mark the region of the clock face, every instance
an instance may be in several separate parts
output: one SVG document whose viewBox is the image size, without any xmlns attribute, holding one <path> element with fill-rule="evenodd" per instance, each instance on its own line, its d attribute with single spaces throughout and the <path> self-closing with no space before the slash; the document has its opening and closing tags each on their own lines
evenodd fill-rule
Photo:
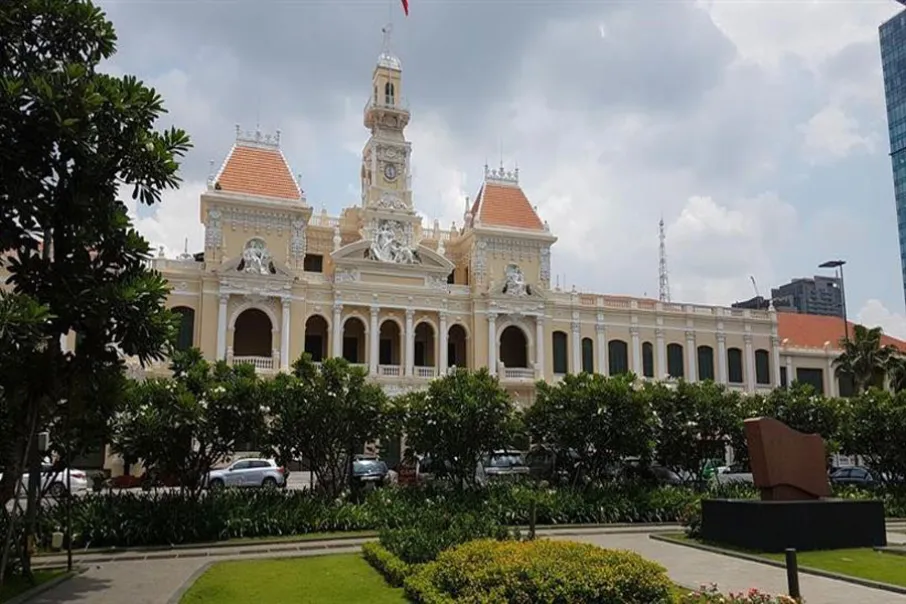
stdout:
<svg viewBox="0 0 906 604">
<path fill-rule="evenodd" d="M 397 167 L 393 164 L 386 164 L 384 170 L 384 175 L 388 181 L 392 181 L 396 179 L 397 175 Z"/>
</svg>

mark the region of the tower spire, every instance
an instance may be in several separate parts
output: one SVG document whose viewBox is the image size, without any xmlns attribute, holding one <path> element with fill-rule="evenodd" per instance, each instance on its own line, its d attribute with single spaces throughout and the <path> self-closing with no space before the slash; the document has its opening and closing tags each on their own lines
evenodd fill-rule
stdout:
<svg viewBox="0 0 906 604">
<path fill-rule="evenodd" d="M 665 241 L 665 230 L 663 217 L 661 217 L 659 223 L 659 301 L 668 303 L 671 301 L 668 272 L 667 257 Z"/>
</svg>

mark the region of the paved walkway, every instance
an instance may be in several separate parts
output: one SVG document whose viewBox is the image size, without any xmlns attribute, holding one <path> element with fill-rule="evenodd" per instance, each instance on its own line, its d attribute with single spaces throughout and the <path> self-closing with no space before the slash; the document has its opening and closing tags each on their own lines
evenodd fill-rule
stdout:
<svg viewBox="0 0 906 604">
<path fill-rule="evenodd" d="M 31 602 L 38 604 L 167 604 L 186 582 L 207 563 L 221 560 L 290 557 L 356 552 L 368 538 L 339 541 L 330 541 L 173 550 L 153 552 L 85 555 L 76 557 L 77 564 L 88 567 L 87 571 L 45 592 Z M 716 581 L 723 591 L 740 591 L 754 587 L 773 593 L 784 593 L 786 586 L 784 570 L 765 565 L 650 539 L 647 533 L 679 530 L 675 525 L 640 532 L 640 527 L 546 530 L 538 535 L 592 543 L 605 547 L 632 550 L 665 566 L 671 578 L 682 585 L 695 586 Z M 849 583 L 802 574 L 799 581 L 807 604 L 906 604 L 906 597 Z M 906 541 L 906 534 L 888 533 L 892 543 Z M 59 558 L 41 558 L 41 565 L 60 562 Z"/>
<path fill-rule="evenodd" d="M 633 550 L 650 560 L 658 562 L 667 568 L 668 574 L 673 581 L 687 587 L 696 587 L 702 584 L 717 583 L 722 592 L 745 591 L 753 587 L 772 594 L 786 594 L 786 573 L 784 569 L 651 539 L 645 535 L 587 535 L 570 539 L 594 544 L 602 547 Z M 846 582 L 800 573 L 800 589 L 806 604 L 893 604 L 906 603 L 906 597 L 891 592 L 864 587 Z"/>
</svg>

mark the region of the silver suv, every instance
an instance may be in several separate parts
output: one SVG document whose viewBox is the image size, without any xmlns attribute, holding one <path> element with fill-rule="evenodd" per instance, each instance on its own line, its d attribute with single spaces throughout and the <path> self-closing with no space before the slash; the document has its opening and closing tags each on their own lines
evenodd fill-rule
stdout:
<svg viewBox="0 0 906 604">
<path fill-rule="evenodd" d="M 278 466 L 274 459 L 241 459 L 236 461 L 224 468 L 210 471 L 206 478 L 206 484 L 211 490 L 225 487 L 258 487 L 273 488 L 286 486 L 287 471 L 282 467 Z"/>
</svg>

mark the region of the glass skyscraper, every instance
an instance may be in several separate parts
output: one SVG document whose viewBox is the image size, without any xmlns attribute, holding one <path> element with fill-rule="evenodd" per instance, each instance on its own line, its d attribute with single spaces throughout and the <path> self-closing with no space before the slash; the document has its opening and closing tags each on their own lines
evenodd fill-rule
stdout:
<svg viewBox="0 0 906 604">
<path fill-rule="evenodd" d="M 904 299 L 906 299 L 906 9 L 880 26 L 880 42 L 889 132 L 890 148 L 895 194 L 900 252 L 904 291 Z"/>
</svg>

